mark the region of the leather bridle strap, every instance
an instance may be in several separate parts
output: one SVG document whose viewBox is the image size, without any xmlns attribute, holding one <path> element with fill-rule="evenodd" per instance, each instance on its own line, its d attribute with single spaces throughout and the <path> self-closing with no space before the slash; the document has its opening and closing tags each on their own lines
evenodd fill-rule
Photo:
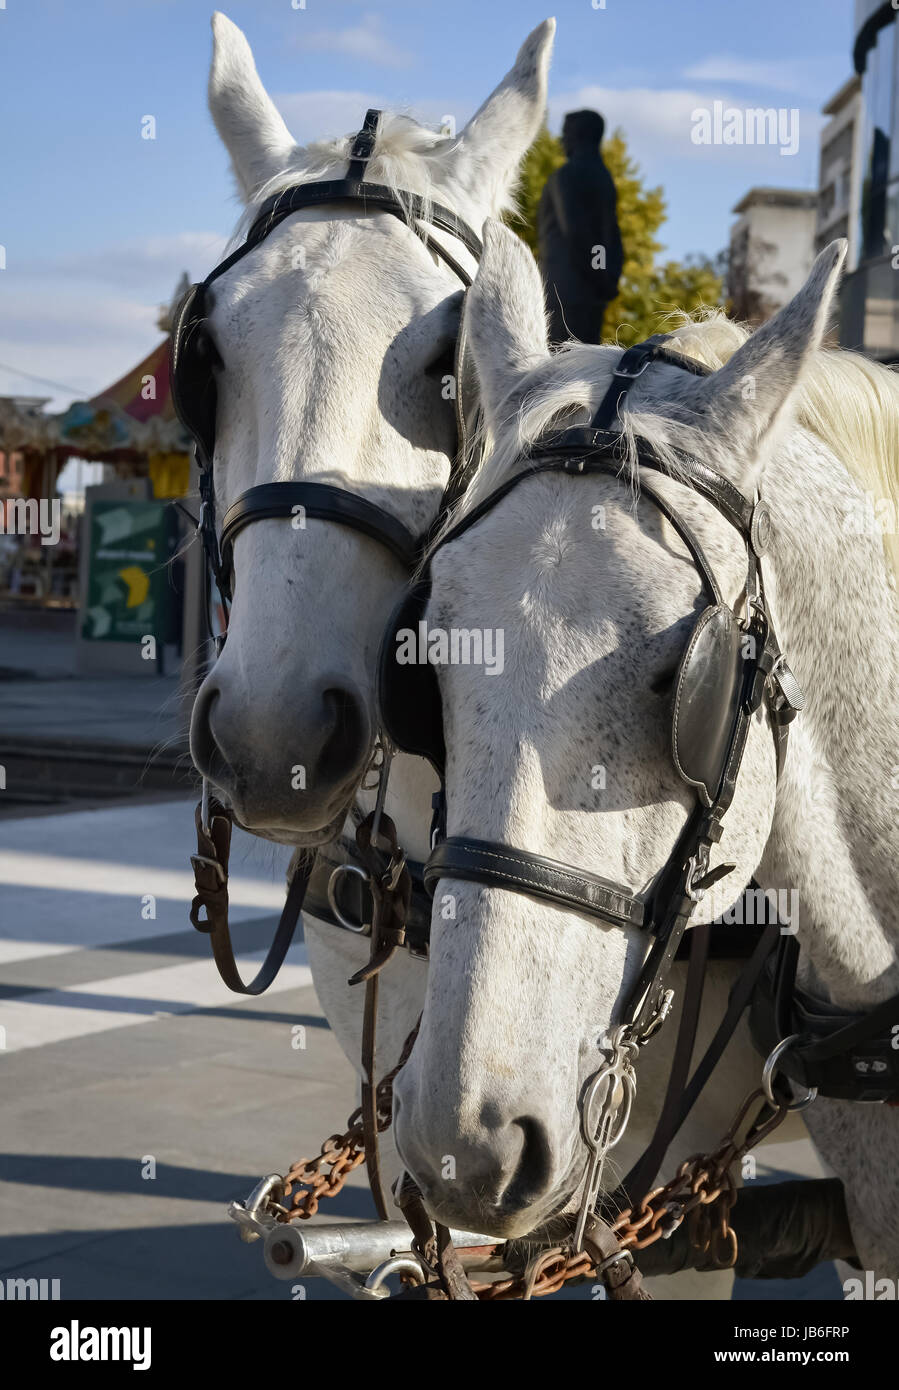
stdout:
<svg viewBox="0 0 899 1390">
<path fill-rule="evenodd" d="M 710 924 L 697 924 L 690 930 L 690 953 L 680 1022 L 663 1106 L 652 1140 L 623 1185 L 638 1198 L 648 1192 L 673 1137 L 673 1127 L 683 1094 L 687 1085 L 702 1001 L 710 935 Z"/>
<path fill-rule="evenodd" d="M 458 238 L 476 260 L 480 260 L 483 250 L 482 241 L 467 224 L 448 208 L 410 192 L 399 193 L 384 185 L 347 178 L 295 185 L 273 196 L 261 209 L 248 234 L 246 242 L 207 278 L 206 284 L 230 268 L 246 250 L 260 243 L 288 216 L 303 208 L 329 204 L 361 204 L 363 213 L 388 212 L 409 226 L 413 220 L 421 220 Z M 434 240 L 432 249 L 445 260 L 448 253 Z"/>
<path fill-rule="evenodd" d="M 711 375 L 711 369 L 700 363 L 681 354 L 671 352 L 666 345 L 668 335 L 656 334 L 635 345 L 623 353 L 613 373 L 613 380 L 598 408 L 593 421 L 593 426 L 598 429 L 606 430 L 613 427 L 618 419 L 620 408 L 634 381 L 655 361 L 662 361 L 702 376 Z"/>
<path fill-rule="evenodd" d="M 232 567 L 234 539 L 250 522 L 278 517 L 309 518 L 331 521 L 361 532 L 382 544 L 410 571 L 414 566 L 418 551 L 418 540 L 398 519 L 365 498 L 332 485 L 300 481 L 286 481 L 263 484 L 246 490 L 229 509 L 223 518 L 220 547 L 222 573 L 227 577 Z"/>
<path fill-rule="evenodd" d="M 563 863 L 529 852 L 494 843 L 450 836 L 435 847 L 424 868 L 424 886 L 432 895 L 441 877 L 465 880 L 541 898 L 556 906 L 569 907 L 610 925 L 641 927 L 644 923 L 644 904 L 639 898 L 629 895 L 614 884 L 584 870 L 573 870 Z"/>
<path fill-rule="evenodd" d="M 259 971 L 248 984 L 242 979 L 233 952 L 228 921 L 228 871 L 232 825 L 231 813 L 215 799 L 209 799 L 208 826 L 203 826 L 203 802 L 198 803 L 195 814 L 198 844 L 197 854 L 191 857 L 197 891 L 191 905 L 190 921 L 197 930 L 209 934 L 216 966 L 224 983 L 235 993 L 254 996 L 262 994 L 274 980 L 291 944 L 302 907 L 313 864 L 313 856 L 301 862 L 292 879 L 274 938 Z M 205 908 L 206 918 L 201 920 L 200 913 Z"/>
<path fill-rule="evenodd" d="M 734 528 L 748 541 L 752 541 L 752 525 L 757 506 L 723 476 L 688 452 L 673 447 L 670 451 L 675 467 L 658 453 L 648 441 L 639 440 L 638 461 L 640 466 L 663 474 L 676 482 L 682 482 L 711 501 Z M 529 453 L 528 460 L 540 460 L 546 457 L 584 459 L 587 466 L 582 470 L 571 464 L 569 471 L 596 471 L 593 456 L 611 456 L 617 460 L 621 472 L 627 459 L 622 452 L 622 441 L 620 433 L 588 426 L 572 426 L 559 433 L 545 436 Z"/>
<path fill-rule="evenodd" d="M 675 1096 L 671 1077 L 657 1128 L 648 1147 L 609 1200 L 613 1210 L 616 1202 L 637 1204 L 651 1189 L 664 1156 L 692 1109 L 731 1040 L 781 929 L 776 921 L 767 926 L 731 993 L 726 1011 L 713 1038 L 694 1071 L 688 1085 Z"/>
</svg>

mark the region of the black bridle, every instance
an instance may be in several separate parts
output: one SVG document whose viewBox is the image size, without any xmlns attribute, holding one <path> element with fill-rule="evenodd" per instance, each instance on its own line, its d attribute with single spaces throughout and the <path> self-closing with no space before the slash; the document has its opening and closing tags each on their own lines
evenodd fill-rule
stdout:
<svg viewBox="0 0 899 1390">
<path fill-rule="evenodd" d="M 724 816 L 732 802 L 753 715 L 765 702 L 774 736 L 779 777 L 785 756 L 788 727 L 805 700 L 781 653 L 768 610 L 760 563 L 771 539 L 771 517 L 763 500 L 747 498 L 726 478 L 691 455 L 676 450 L 677 480 L 710 501 L 741 537 L 747 554 L 746 618 L 741 621 L 729 609 L 699 539 L 675 505 L 664 499 L 645 475 L 654 471 L 671 475 L 669 467 L 646 443 L 637 442 L 641 492 L 659 509 L 681 537 L 700 576 L 709 604 L 696 623 L 680 667 L 673 716 L 673 757 L 679 774 L 695 790 L 696 800 L 673 849 L 647 897 L 590 872 L 517 847 L 460 836 L 446 838 L 445 761 L 437 683 L 432 670 L 428 676 L 437 707 L 414 728 L 415 751 L 429 756 L 442 781 L 435 803 L 434 846 L 423 873 L 425 887 L 432 895 L 442 878 L 458 879 L 535 897 L 608 926 L 637 927 L 650 936 L 650 947 L 613 1038 L 613 1065 L 621 1082 L 633 1086 L 632 1056 L 660 1028 L 674 997 L 666 982 L 694 910 L 708 888 L 735 869 L 731 862 L 710 868 L 711 849 L 721 840 Z M 441 536 L 428 555 L 414 590 L 388 628 L 381 656 L 382 723 L 388 737 L 403 749 L 403 704 L 397 693 L 395 638 L 399 621 L 405 628 L 425 612 L 430 592 L 430 567 L 434 554 L 479 523 L 502 499 L 533 477 L 548 474 L 576 477 L 599 474 L 620 478 L 626 455 L 617 412 L 632 383 L 656 360 L 705 376 L 708 369 L 668 350 L 661 334 L 624 352 L 593 422 L 543 438 L 520 469 Z M 664 1108 L 653 1142 L 618 1192 L 639 1196 L 647 1191 L 673 1135 L 683 1122 L 734 1029 L 773 944 L 777 923 L 766 928 L 743 973 L 721 1026 L 687 1087 L 709 938 L 709 926 L 694 927 L 688 990 Z M 597 1168 L 581 1212 L 581 1225 L 596 1194 Z M 723 704 L 706 726 L 702 700 Z M 603 1124 L 612 1125 L 612 1084 L 607 1089 Z M 415 706 L 427 710 L 429 701 L 416 691 Z"/>
<path fill-rule="evenodd" d="M 201 511 L 198 530 L 226 614 L 233 581 L 233 546 L 236 536 L 253 521 L 281 517 L 293 518 L 301 508 L 306 516 L 352 528 L 380 542 L 411 572 L 431 529 L 423 536 L 414 536 L 402 522 L 365 497 L 327 484 L 297 481 L 270 482 L 245 490 L 226 513 L 218 540 L 213 469 L 217 396 L 214 369 L 223 365 L 206 328 L 209 287 L 258 246 L 292 213 L 308 207 L 348 204 L 357 205 L 367 214 L 387 212 L 409 226 L 458 276 L 467 292 L 472 278 L 457 258 L 437 239 L 415 224 L 428 225 L 456 237 L 477 261 L 483 246 L 475 232 L 450 209 L 416 195 L 365 181 L 366 168 L 374 149 L 381 112 L 370 108 L 352 146 L 345 178 L 294 185 L 272 196 L 261 208 L 242 245 L 215 267 L 202 283 L 195 284 L 182 302 L 173 333 L 171 388 L 177 414 L 194 439 L 200 472 Z M 470 428 L 463 396 L 465 342 L 461 330 L 456 343 L 455 394 L 458 445 L 434 525 L 463 493 L 477 464 L 468 451 Z"/>
<path fill-rule="evenodd" d="M 746 658 L 719 782 L 697 801 L 648 899 L 588 872 L 515 847 L 463 837 L 440 838 L 424 868 L 424 884 L 432 893 L 441 878 L 457 878 L 522 893 L 577 911 L 607 925 L 640 927 L 654 940 L 625 1012 L 624 1022 L 635 1038 L 644 1041 L 657 1029 L 665 1010 L 665 980 L 695 907 L 707 889 L 734 869 L 731 863 L 709 869 L 710 849 L 722 839 L 722 820 L 733 799 L 752 716 L 765 701 L 774 733 L 779 773 L 783 763 L 788 727 L 804 700 L 782 656 L 767 607 L 759 562 L 771 535 L 766 503 L 747 499 L 730 481 L 693 456 L 675 450 L 678 466 L 676 478 L 710 501 L 739 533 L 746 547 L 748 621 L 743 628 L 752 657 Z M 527 466 L 491 493 L 441 537 L 426 559 L 428 568 L 435 553 L 473 527 L 505 497 L 532 477 L 549 473 L 578 477 L 597 473 L 619 477 L 624 463 L 622 434 L 610 427 L 630 386 L 651 362 L 660 360 L 703 375 L 708 369 L 666 349 L 660 335 L 628 350 L 617 365 L 613 381 L 590 426 L 570 428 L 544 439 L 528 456 Z M 686 544 L 712 607 L 723 603 L 720 587 L 695 533 L 681 514 L 641 475 L 640 490 L 664 515 Z M 637 462 L 642 470 L 670 471 L 649 446 L 638 442 Z"/>
<path fill-rule="evenodd" d="M 411 573 L 432 531 L 465 489 L 478 464 L 477 453 L 469 449 L 471 431 L 463 389 L 466 347 L 462 327 L 456 339 L 455 368 L 456 449 L 436 517 L 423 536 L 415 536 L 400 520 L 361 495 L 328 484 L 298 481 L 270 482 L 245 490 L 226 512 L 218 539 L 213 472 L 217 399 L 215 368 L 223 365 L 206 327 L 209 287 L 258 246 L 291 214 L 308 206 L 355 205 L 366 214 L 387 212 L 405 223 L 459 277 L 467 294 L 472 278 L 458 259 L 425 229 L 429 226 L 451 234 L 478 262 L 483 246 L 475 232 L 450 209 L 414 194 L 365 181 L 366 169 L 374 151 L 380 112 L 371 108 L 351 147 L 346 178 L 294 185 L 271 197 L 260 210 L 243 244 L 189 291 L 181 305 L 173 332 L 170 387 L 177 414 L 193 438 L 200 474 L 201 511 L 198 526 L 207 562 L 205 575 L 214 577 L 226 619 L 234 579 L 233 547 L 236 536 L 253 521 L 303 515 L 348 527 L 377 541 Z M 273 941 L 259 970 L 248 984 L 242 979 L 235 960 L 228 922 L 228 872 L 232 819 L 230 810 L 211 797 L 204 781 L 204 797 L 196 809 L 197 853 L 191 857 L 197 892 L 190 909 L 193 926 L 209 934 L 219 974 L 233 992 L 256 995 L 265 991 L 277 974 L 289 948 L 312 875 L 314 859 L 296 868 Z M 220 653 L 225 635 L 215 638 Z"/>
</svg>

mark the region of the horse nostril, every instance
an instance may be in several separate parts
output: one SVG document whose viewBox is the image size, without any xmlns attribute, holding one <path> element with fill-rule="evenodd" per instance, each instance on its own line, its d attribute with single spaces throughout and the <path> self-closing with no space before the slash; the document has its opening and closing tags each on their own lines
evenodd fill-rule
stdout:
<svg viewBox="0 0 899 1390">
<path fill-rule="evenodd" d="M 189 743 L 192 761 L 198 772 L 205 778 L 222 788 L 233 777 L 233 769 L 218 740 L 212 726 L 213 709 L 220 697 L 220 692 L 216 684 L 204 682 L 197 694 L 191 716 Z"/>
<path fill-rule="evenodd" d="M 359 700 L 352 692 L 338 688 L 328 688 L 323 693 L 322 698 L 327 714 L 325 723 L 331 727 L 322 745 L 316 768 L 317 777 L 337 781 L 352 773 L 358 765 L 364 755 L 368 738 L 368 727 L 364 711 Z"/>
<path fill-rule="evenodd" d="M 211 711 L 220 693 L 212 681 L 203 683 L 197 694 L 191 714 L 190 729 L 190 749 L 193 762 L 198 771 L 205 776 L 211 776 L 214 762 L 219 752 L 211 726 Z"/>
<path fill-rule="evenodd" d="M 513 1121 L 509 1127 L 510 1132 L 520 1130 L 521 1144 L 518 1162 L 513 1175 L 502 1195 L 502 1206 L 516 1210 L 525 1209 L 544 1198 L 551 1184 L 553 1167 L 553 1157 L 548 1133 L 544 1125 L 534 1117 L 522 1116 Z"/>
</svg>

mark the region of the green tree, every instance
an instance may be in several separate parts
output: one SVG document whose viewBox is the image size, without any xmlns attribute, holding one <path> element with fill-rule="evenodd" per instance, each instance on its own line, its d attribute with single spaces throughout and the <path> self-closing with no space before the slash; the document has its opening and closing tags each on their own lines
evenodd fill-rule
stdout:
<svg viewBox="0 0 899 1390">
<path fill-rule="evenodd" d="M 686 262 L 668 261 L 658 267 L 655 260 L 662 247 L 655 237 L 668 212 L 662 188 L 645 189 L 637 166 L 628 153 L 624 135 L 618 130 L 603 143 L 603 156 L 613 178 L 618 196 L 618 215 L 625 255 L 619 295 L 606 312 L 604 337 L 616 337 L 625 346 L 664 328 L 666 318 L 677 309 L 691 314 L 697 308 L 722 304 L 723 284 L 711 261 L 703 258 L 691 258 Z M 506 219 L 537 257 L 537 207 L 546 180 L 565 160 L 561 141 L 544 127 L 525 157 L 519 196 L 519 213 Z"/>
</svg>

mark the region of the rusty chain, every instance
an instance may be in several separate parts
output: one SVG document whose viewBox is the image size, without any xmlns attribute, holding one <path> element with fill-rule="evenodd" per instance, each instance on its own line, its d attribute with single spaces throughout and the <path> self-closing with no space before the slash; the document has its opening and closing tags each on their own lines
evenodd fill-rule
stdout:
<svg viewBox="0 0 899 1390">
<path fill-rule="evenodd" d="M 286 1223 L 296 1220 L 304 1220 L 316 1215 L 321 1198 L 335 1196 L 343 1187 L 350 1173 L 365 1160 L 361 1105 L 349 1118 L 346 1131 L 340 1135 L 332 1135 L 322 1143 L 319 1155 L 312 1159 L 300 1159 L 292 1164 L 284 1178 L 284 1203 L 269 1201 L 268 1206 L 279 1222 Z M 394 1079 L 408 1059 L 419 1030 L 419 1020 L 405 1042 L 397 1065 L 381 1079 L 376 1088 L 377 1130 L 382 1133 L 389 1129 L 392 1121 L 392 1088 Z"/>
<path fill-rule="evenodd" d="M 761 1088 L 747 1095 L 717 1149 L 710 1155 L 696 1154 L 681 1164 L 671 1181 L 648 1194 L 636 1209 L 627 1208 L 609 1223 L 622 1246 L 638 1251 L 669 1235 L 686 1219 L 691 1245 L 708 1256 L 711 1269 L 733 1268 L 737 1255 L 737 1239 L 728 1217 L 738 1194 L 731 1169 L 749 1150 L 780 1124 L 788 1112 L 785 1104 L 764 1119 L 765 1112 L 771 1112 Z M 472 1286 L 481 1301 L 500 1301 L 545 1296 L 561 1289 L 569 1281 L 591 1277 L 595 1267 L 587 1252 L 571 1254 L 561 1246 L 538 1254 L 521 1274 L 494 1283 L 472 1282 Z M 764 1102 L 741 1142 L 736 1139 L 750 1109 L 758 1101 Z"/>
<path fill-rule="evenodd" d="M 650 1192 L 636 1208 L 626 1208 L 609 1225 L 623 1247 L 638 1251 L 669 1235 L 686 1219 L 691 1245 L 709 1257 L 709 1268 L 732 1268 L 737 1258 L 737 1240 L 729 1219 L 737 1195 L 732 1166 L 779 1125 L 788 1113 L 786 1103 L 772 1112 L 761 1088 L 746 1096 L 726 1134 L 712 1154 L 696 1154 L 683 1162 L 670 1182 Z M 286 1223 L 315 1216 L 320 1200 L 340 1192 L 351 1172 L 365 1160 L 360 1106 L 350 1117 L 344 1134 L 329 1136 L 315 1159 L 301 1159 L 292 1164 L 284 1179 L 284 1203 L 269 1200 L 269 1208 L 279 1222 Z M 589 1278 L 596 1269 L 587 1251 L 572 1253 L 561 1245 L 537 1253 L 522 1272 L 493 1282 L 471 1280 L 471 1286 L 480 1301 L 503 1301 L 547 1296 L 560 1290 L 567 1282 Z M 377 1132 L 387 1131 L 392 1121 L 392 1087 L 396 1076 L 408 1059 L 419 1030 L 420 1019 L 404 1044 L 398 1064 L 377 1084 Z M 763 1103 L 740 1142 L 737 1136 L 755 1102 Z"/>
</svg>

